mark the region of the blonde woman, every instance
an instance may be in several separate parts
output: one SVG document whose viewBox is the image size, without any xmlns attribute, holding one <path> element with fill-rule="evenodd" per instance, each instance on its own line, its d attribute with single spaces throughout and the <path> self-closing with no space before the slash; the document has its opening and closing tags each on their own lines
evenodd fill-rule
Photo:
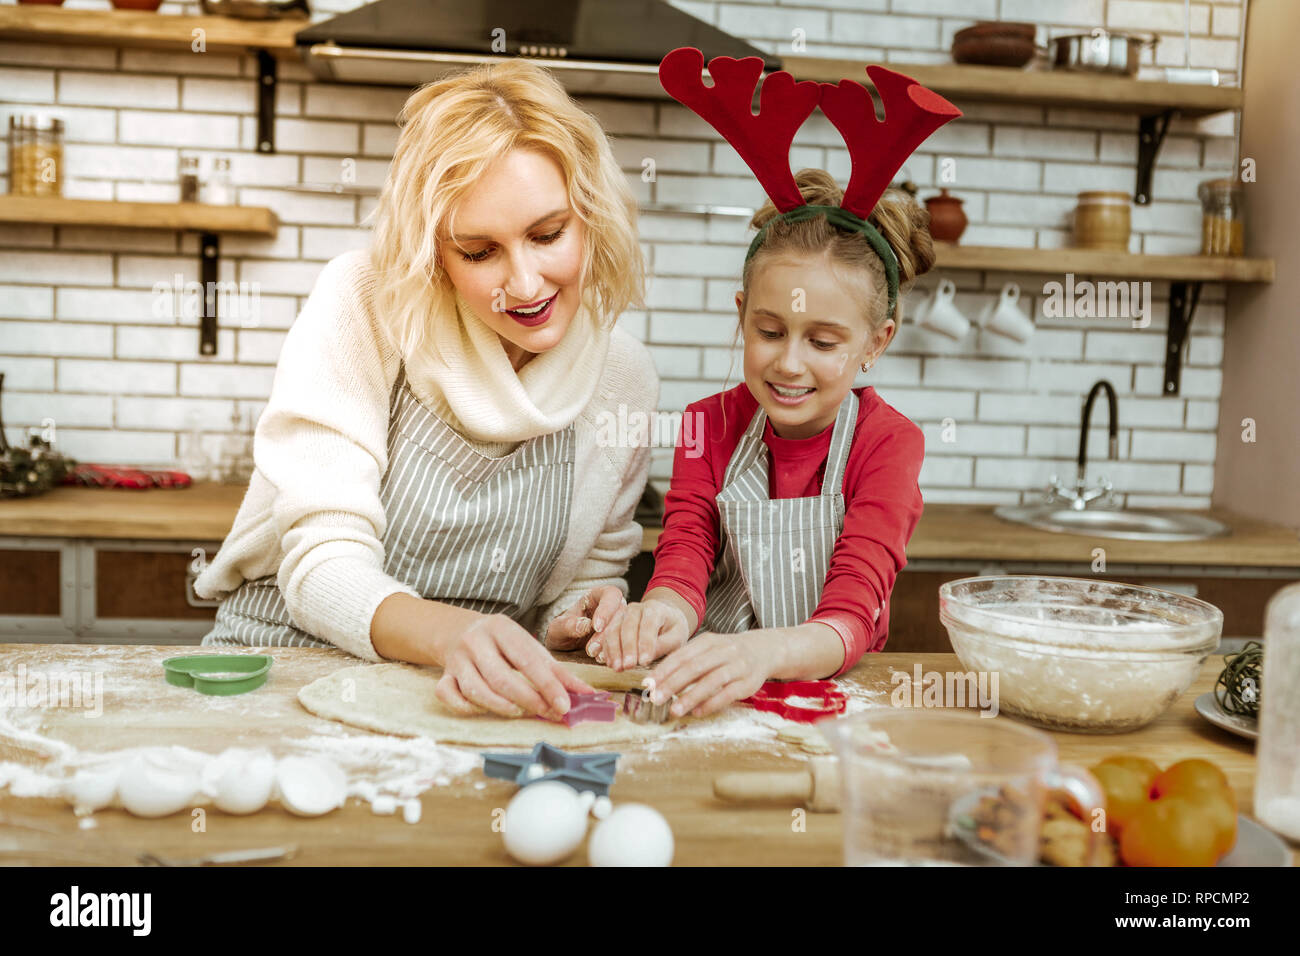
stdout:
<svg viewBox="0 0 1300 956">
<path fill-rule="evenodd" d="M 568 708 L 567 692 L 591 689 L 559 668 L 536 637 L 558 644 L 598 631 L 626 603 L 624 574 L 642 539 L 633 515 L 648 476 L 649 447 L 601 447 L 596 434 L 619 408 L 648 413 L 658 404 L 658 379 L 647 348 L 613 324 L 622 310 L 641 301 L 644 273 L 635 227 L 635 202 L 601 129 L 545 71 L 521 61 L 487 66 L 424 86 L 410 97 L 399 116 L 400 138 L 379 203 L 371 249 L 343 254 L 327 263 L 283 346 L 268 406 L 256 428 L 253 478 L 229 537 L 195 586 L 201 596 L 225 598 L 204 644 L 335 646 L 370 661 L 386 659 L 444 666 L 437 694 L 452 709 L 559 718 Z"/>
</svg>

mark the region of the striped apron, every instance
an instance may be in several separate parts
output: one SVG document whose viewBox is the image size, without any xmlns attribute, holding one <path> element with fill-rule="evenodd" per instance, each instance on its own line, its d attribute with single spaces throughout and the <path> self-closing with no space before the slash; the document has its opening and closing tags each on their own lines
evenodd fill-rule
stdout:
<svg viewBox="0 0 1300 956">
<path fill-rule="evenodd" d="M 391 394 L 387 443 L 389 464 L 381 484 L 380 497 L 387 521 L 384 537 L 385 572 L 430 599 L 488 614 L 503 613 L 518 622 L 530 613 L 567 540 L 573 491 L 576 447 L 574 426 L 527 440 L 504 458 L 486 458 L 420 402 L 407 383 L 403 366 Z M 218 608 L 215 628 L 202 640 L 204 645 L 334 646 L 304 633 L 292 620 L 274 575 L 243 582 Z"/>
<path fill-rule="evenodd" d="M 754 628 L 791 627 L 805 623 L 812 615 L 823 591 L 833 550 L 844 525 L 843 477 L 858 415 L 858 396 L 851 390 L 837 411 L 820 496 L 770 500 L 769 495 L 769 450 L 762 440 L 768 416 L 760 406 L 727 466 L 722 491 L 716 496 L 721 522 L 721 554 L 710 580 L 706 596 L 706 614 L 700 629 L 718 633 L 736 633 Z"/>
</svg>

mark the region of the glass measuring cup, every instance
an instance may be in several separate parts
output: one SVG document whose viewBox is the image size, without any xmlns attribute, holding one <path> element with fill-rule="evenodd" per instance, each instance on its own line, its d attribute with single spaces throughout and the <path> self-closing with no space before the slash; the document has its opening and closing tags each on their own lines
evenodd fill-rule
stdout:
<svg viewBox="0 0 1300 956">
<path fill-rule="evenodd" d="M 988 719 L 968 713 L 907 709 L 883 709 L 817 724 L 838 755 L 842 787 L 841 810 L 846 865 L 1033 865 L 1037 862 L 1043 805 L 1049 790 L 1063 789 L 1083 811 L 1090 836 L 1089 857 L 1101 835 L 1092 824 L 1104 807 L 1104 796 L 1096 780 L 1083 769 L 1058 765 L 1056 742 L 1044 732 L 1001 718 Z"/>
</svg>

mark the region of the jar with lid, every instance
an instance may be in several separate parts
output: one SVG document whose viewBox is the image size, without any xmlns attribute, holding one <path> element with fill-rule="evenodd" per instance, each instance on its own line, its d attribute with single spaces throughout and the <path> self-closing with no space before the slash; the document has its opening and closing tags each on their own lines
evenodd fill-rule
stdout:
<svg viewBox="0 0 1300 956">
<path fill-rule="evenodd" d="M 1078 193 L 1074 227 L 1075 245 L 1079 248 L 1098 249 L 1124 252 L 1128 251 L 1131 229 L 1131 197 L 1128 193 L 1113 191 L 1086 191 Z"/>
<path fill-rule="evenodd" d="M 230 205 L 234 203 L 234 194 L 231 179 L 229 156 L 218 156 L 213 160 L 212 174 L 205 191 L 205 200 L 208 204 L 219 205 Z"/>
<path fill-rule="evenodd" d="M 180 157 L 179 166 L 179 196 L 181 202 L 199 202 L 199 159 L 196 155 L 186 154 Z"/>
<path fill-rule="evenodd" d="M 1280 590 L 1268 603 L 1265 618 L 1263 662 L 1259 695 L 1259 736 L 1256 748 L 1257 768 L 1254 797 L 1254 813 L 1259 821 L 1292 840 L 1300 841 L 1300 696 L 1294 690 L 1300 683 L 1300 582 Z"/>
<path fill-rule="evenodd" d="M 1208 180 L 1198 186 L 1198 194 L 1203 207 L 1202 254 L 1218 256 L 1242 256 L 1244 252 L 1244 225 L 1242 215 L 1242 198 L 1240 185 L 1230 178 Z"/>
<path fill-rule="evenodd" d="M 38 114 L 10 115 L 9 122 L 10 194 L 33 196 L 61 196 L 64 167 L 63 153 L 64 125 L 63 120 Z"/>
</svg>

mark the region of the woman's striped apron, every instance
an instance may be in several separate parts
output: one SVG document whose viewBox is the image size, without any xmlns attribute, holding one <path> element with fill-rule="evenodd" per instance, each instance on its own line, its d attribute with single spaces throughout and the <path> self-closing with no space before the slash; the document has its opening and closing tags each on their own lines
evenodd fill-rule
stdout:
<svg viewBox="0 0 1300 956">
<path fill-rule="evenodd" d="M 563 430 L 529 439 L 504 458 L 486 458 L 417 400 L 406 381 L 403 366 L 391 394 L 387 444 L 389 463 L 379 493 L 387 522 L 383 539 L 385 572 L 428 598 L 488 614 L 501 613 L 519 621 L 531 611 L 543 584 L 557 562 L 568 534 L 575 465 L 575 433 L 573 423 Z M 215 628 L 203 639 L 203 645 L 333 646 L 306 633 L 294 624 L 274 575 L 242 583 L 218 608 Z"/>
<path fill-rule="evenodd" d="M 845 509 L 841 486 L 858 415 L 858 398 L 852 390 L 841 404 L 834 424 L 822 486 L 819 496 L 771 500 L 769 496 L 769 451 L 762 439 L 768 416 L 760 406 L 727 466 L 722 490 L 716 497 L 721 520 L 721 554 L 706 592 L 706 614 L 701 629 L 718 633 L 735 633 L 755 628 L 792 627 L 807 622 L 820 600 L 834 547 L 843 528 Z"/>
</svg>

